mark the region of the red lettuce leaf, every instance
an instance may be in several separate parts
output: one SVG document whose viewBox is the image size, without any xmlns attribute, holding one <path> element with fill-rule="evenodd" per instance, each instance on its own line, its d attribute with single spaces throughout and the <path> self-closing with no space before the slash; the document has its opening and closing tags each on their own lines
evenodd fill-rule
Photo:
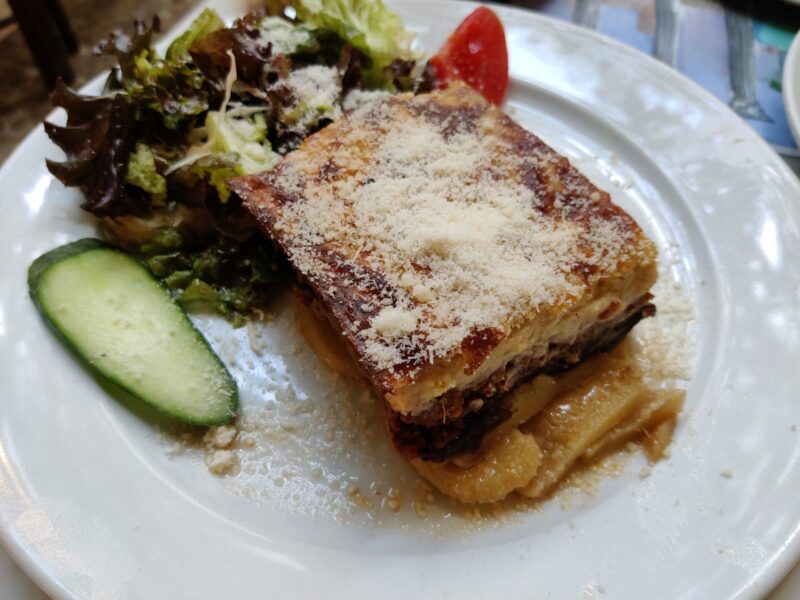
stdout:
<svg viewBox="0 0 800 600">
<path fill-rule="evenodd" d="M 49 137 L 65 152 L 67 160 L 63 162 L 47 161 L 49 171 L 66 185 L 80 187 L 86 199 L 81 207 L 97 216 L 112 216 L 141 213 L 147 210 L 149 203 L 147 199 L 124 186 L 128 161 L 138 135 L 135 129 L 133 104 L 123 95 L 92 97 L 80 95 L 70 89 L 60 80 L 51 96 L 52 103 L 65 109 L 68 115 L 66 127 L 45 122 L 45 130 Z"/>
<path fill-rule="evenodd" d="M 225 86 L 225 80 L 230 69 L 230 52 L 235 60 L 237 79 L 260 89 L 265 89 L 278 78 L 286 77 L 292 65 L 290 57 L 280 54 L 273 54 L 272 45 L 262 34 L 258 26 L 259 21 L 263 16 L 263 12 L 255 11 L 235 21 L 231 28 L 218 30 L 196 41 L 189 49 L 192 60 L 202 72 L 212 87 L 215 99 L 220 98 Z"/>
</svg>

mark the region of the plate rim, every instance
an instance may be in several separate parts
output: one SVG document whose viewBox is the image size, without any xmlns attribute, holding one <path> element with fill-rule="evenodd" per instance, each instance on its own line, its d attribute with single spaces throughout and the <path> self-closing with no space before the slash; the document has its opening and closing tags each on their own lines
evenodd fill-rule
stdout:
<svg viewBox="0 0 800 600">
<path fill-rule="evenodd" d="M 683 88 L 712 106 L 728 120 L 734 118 L 753 132 L 753 141 L 765 158 L 769 157 L 783 179 L 791 182 L 795 189 L 800 192 L 800 180 L 775 150 L 745 121 L 714 95 L 684 74 L 662 63 L 652 56 L 602 33 L 565 21 L 520 7 L 468 0 L 433 0 L 433 3 L 447 5 L 460 8 L 487 5 L 503 13 L 516 13 L 528 19 L 540 20 L 574 32 L 578 32 L 586 38 L 612 46 L 617 50 L 637 57 L 637 61 L 643 61 L 650 67 L 660 69 Z M 741 589 L 739 598 L 759 598 L 771 592 L 800 560 L 800 523 L 795 523 L 791 537 L 772 558 L 764 563 L 764 568 Z M 19 566 L 45 593 L 54 598 L 76 598 L 43 565 L 25 550 L 24 543 L 7 528 L 5 520 L 0 519 L 0 543 Z M 0 167 L 0 178 L 6 175 L 12 166 L 24 153 L 35 137 L 44 133 L 43 124 L 39 123 L 31 129 Z M 203 0 L 159 38 L 159 44 L 164 44 L 206 7 L 214 5 L 213 0 Z M 784 100 L 788 101 L 785 84 L 791 57 L 792 65 L 800 62 L 800 33 L 794 39 L 784 69 Z M 78 89 L 82 92 L 96 85 L 109 71 L 103 70 Z M 429 4 L 432 0 L 388 0 L 386 4 Z M 52 119 L 62 109 L 54 109 L 47 115 L 46 120 Z M 795 123 L 790 118 L 790 124 L 796 137 L 798 133 Z M 800 106 L 795 112 L 800 125 Z M 800 4 L 800 0 L 788 0 Z"/>
<path fill-rule="evenodd" d="M 791 131 L 796 142 L 800 145 L 800 88 L 800 53 L 800 32 L 797 32 L 787 52 L 782 75 L 782 83 L 783 101 Z M 800 4 L 800 0 L 795 3 Z"/>
</svg>

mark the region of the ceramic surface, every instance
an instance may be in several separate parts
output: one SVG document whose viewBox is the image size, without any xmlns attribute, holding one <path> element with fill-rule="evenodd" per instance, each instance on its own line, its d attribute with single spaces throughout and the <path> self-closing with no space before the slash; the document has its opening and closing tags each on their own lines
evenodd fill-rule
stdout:
<svg viewBox="0 0 800 600">
<path fill-rule="evenodd" d="M 78 209 L 79 193 L 65 189 L 46 171 L 43 158 L 59 156 L 37 127 L 0 171 L 0 240 L 0 349 L 0 537 L 15 559 L 53 598 L 204 598 L 235 597 L 532 598 L 614 597 L 625 598 L 759 598 L 775 585 L 799 557 L 800 503 L 789 501 L 800 493 L 800 405 L 797 401 L 797 357 L 800 353 L 800 184 L 764 141 L 710 94 L 663 65 L 595 33 L 519 10 L 496 8 L 507 28 L 512 80 L 507 107 L 514 117 L 564 154 L 636 218 L 660 246 L 668 277 L 680 282 L 694 306 L 694 374 L 670 458 L 642 479 L 636 460 L 589 499 L 565 510 L 555 500 L 504 525 L 443 535 L 432 532 L 411 516 L 337 519 L 329 508 L 312 511 L 314 487 L 304 487 L 293 508 L 238 495 L 195 460 L 169 453 L 149 416 L 117 402 L 82 369 L 42 324 L 27 296 L 26 269 L 34 257 L 59 244 L 94 233 L 93 222 Z M 322 373 L 309 352 L 298 349 L 290 315 L 278 303 L 276 320 L 263 331 L 266 347 L 256 356 L 244 332 L 208 316 L 196 318 L 238 378 L 245 406 L 274 402 L 276 391 L 290 385 L 309 401 L 350 402 L 357 392 Z M 393 5 L 419 34 L 421 47 L 433 52 L 472 6 L 443 0 L 410 0 Z M 365 481 L 381 472 L 408 487 L 415 477 L 380 439 L 374 444 L 375 463 L 366 463 L 356 447 L 351 455 L 319 453 L 320 472 L 344 471 Z M 227 19 L 243 12 L 244 2 L 212 2 Z"/>
<path fill-rule="evenodd" d="M 800 35 L 796 35 L 787 53 L 785 61 L 782 82 L 782 88 L 785 107 L 789 124 L 796 141 L 800 140 Z"/>
</svg>

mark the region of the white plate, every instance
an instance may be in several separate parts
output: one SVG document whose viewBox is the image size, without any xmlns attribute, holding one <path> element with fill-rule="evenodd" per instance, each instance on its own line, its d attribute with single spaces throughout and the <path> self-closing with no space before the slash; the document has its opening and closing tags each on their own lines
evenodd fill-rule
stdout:
<svg viewBox="0 0 800 600">
<path fill-rule="evenodd" d="M 291 320 L 284 313 L 258 333 L 268 344 L 261 356 L 254 355 L 245 330 L 234 330 L 211 318 L 198 319 L 239 379 L 245 405 L 275 405 L 276 394 L 309 429 L 281 421 L 290 444 L 277 443 L 258 477 L 267 493 L 259 499 L 233 492 L 233 483 L 213 476 L 187 454 L 170 455 L 147 413 L 127 408 L 105 393 L 44 327 L 27 297 L 25 269 L 34 257 L 56 245 L 93 233 L 92 221 L 78 209 L 79 194 L 63 188 L 45 169 L 43 157 L 58 155 L 37 127 L 0 171 L 3 217 L 0 223 L 0 349 L 0 536 L 12 554 L 43 589 L 55 598 L 203 598 L 324 597 L 578 598 L 604 592 L 611 598 L 756 598 L 766 593 L 799 557 L 800 403 L 796 402 L 800 348 L 800 185 L 781 160 L 752 130 L 709 94 L 658 62 L 597 34 L 515 9 L 497 8 L 507 27 L 513 81 L 508 102 L 516 118 L 564 153 L 638 219 L 658 243 L 666 260 L 676 257 L 665 274 L 682 282 L 697 316 L 695 373 L 671 457 L 642 480 L 635 460 L 620 478 L 607 480 L 596 495 L 564 511 L 556 501 L 495 526 L 472 531 L 447 526 L 459 516 L 418 519 L 408 507 L 413 475 L 388 448 L 377 416 L 368 439 L 338 439 L 328 422 L 335 402 L 373 418 L 354 390 L 329 379 L 295 337 Z M 395 5 L 428 49 L 435 49 L 472 5 L 438 0 L 412 0 Z M 404 511 L 363 511 L 350 516 L 323 479 L 353 480 L 366 491 L 375 476 L 382 490 L 398 481 L 405 493 Z M 243 11 L 244 2 L 219 2 L 221 13 L 228 19 Z M 324 413 L 308 420 L 303 405 Z M 292 462 L 305 478 L 284 470 Z M 301 400 L 286 395 L 291 384 Z"/>
<path fill-rule="evenodd" d="M 785 107 L 789 124 L 796 142 L 800 143 L 800 35 L 796 35 L 786 55 L 784 66 L 782 81 L 782 88 Z"/>
</svg>

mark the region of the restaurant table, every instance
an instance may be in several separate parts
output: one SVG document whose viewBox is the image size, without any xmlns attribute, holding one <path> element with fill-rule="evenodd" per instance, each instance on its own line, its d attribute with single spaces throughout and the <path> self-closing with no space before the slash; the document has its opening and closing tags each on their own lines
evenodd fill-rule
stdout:
<svg viewBox="0 0 800 600">
<path fill-rule="evenodd" d="M 780 86 L 783 63 L 791 41 L 800 27 L 800 7 L 780 0 L 512 0 L 503 3 L 522 7 L 587 27 L 626 43 L 670 65 L 704 86 L 744 119 L 770 143 L 796 173 L 800 174 L 800 152 L 787 123 Z M 47 596 L 29 579 L 0 546 L 0 600 L 46 600 Z M 800 597 L 800 566 L 799 564 L 769 596 L 767 600 L 794 600 Z M 172 5 L 192 6 L 192 0 L 173 0 Z M 43 116 L 34 115 L 29 129 Z M 148 6 L 159 7 L 159 1 L 148 1 Z M 68 11 L 72 3 L 64 2 Z M 162 0 L 165 10 L 169 2 Z"/>
</svg>

